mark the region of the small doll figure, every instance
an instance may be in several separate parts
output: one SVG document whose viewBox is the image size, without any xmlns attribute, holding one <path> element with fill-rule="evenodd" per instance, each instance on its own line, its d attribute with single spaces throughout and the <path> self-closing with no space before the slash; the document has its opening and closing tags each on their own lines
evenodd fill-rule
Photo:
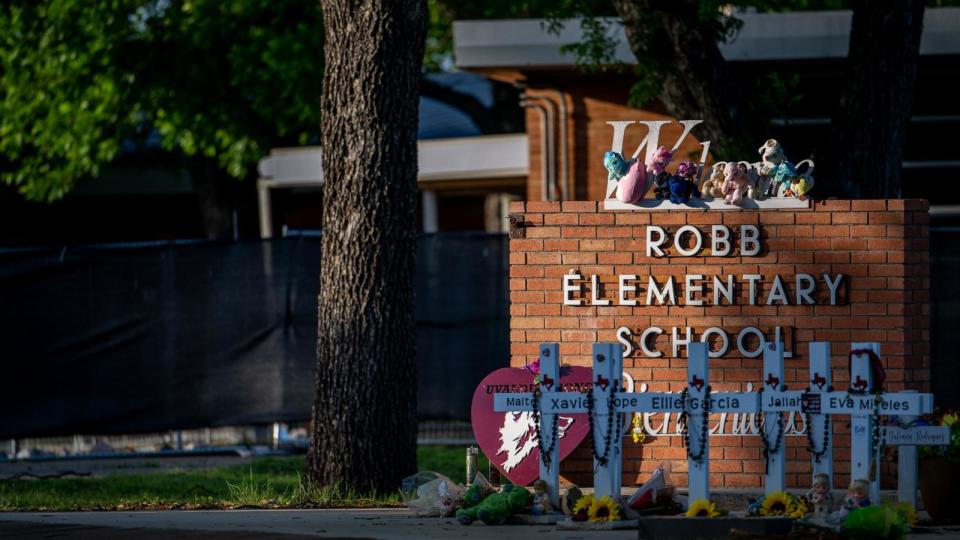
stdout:
<svg viewBox="0 0 960 540">
<path fill-rule="evenodd" d="M 664 146 L 660 146 L 645 162 L 648 181 L 652 181 L 654 185 L 654 193 L 657 200 L 662 200 L 670 197 L 670 191 L 669 187 L 670 175 L 664 170 L 670 162 L 673 156 L 672 152 L 668 151 Z"/>
<path fill-rule="evenodd" d="M 725 203 L 733 205 L 742 205 L 744 195 L 747 194 L 749 186 L 749 179 L 745 163 L 726 163 L 724 170 L 724 181 L 722 185 L 721 190 L 725 198 Z"/>
<path fill-rule="evenodd" d="M 700 198 L 701 194 L 693 180 L 697 170 L 697 165 L 689 161 L 684 161 L 679 164 L 677 170 L 677 174 L 671 177 L 669 182 L 670 194 L 670 201 L 675 204 L 687 204 L 691 197 L 696 198 Z"/>
<path fill-rule="evenodd" d="M 867 480 L 863 479 L 858 479 L 852 481 L 848 488 L 843 505 L 841 508 L 829 515 L 827 519 L 828 523 L 837 524 L 843 523 L 847 515 L 855 509 L 871 505 L 868 495 L 869 489 L 869 484 Z"/>
<path fill-rule="evenodd" d="M 547 483 L 544 480 L 540 479 L 533 483 L 534 496 L 532 501 L 531 514 L 534 515 L 546 515 L 553 512 L 553 508 L 550 502 Z"/>
<path fill-rule="evenodd" d="M 717 162 L 712 167 L 709 178 L 705 181 L 701 187 L 701 190 L 703 197 L 719 198 L 723 197 L 722 190 L 721 188 L 724 180 L 724 168 L 727 162 Z"/>
<path fill-rule="evenodd" d="M 844 503 L 844 507 L 850 510 L 871 505 L 868 495 L 869 491 L 869 482 L 864 479 L 858 479 L 852 481 L 848 488 Z"/>
<path fill-rule="evenodd" d="M 822 473 L 818 473 L 814 478 L 813 485 L 806 495 L 807 498 L 814 507 L 814 516 L 818 518 L 825 517 L 830 511 L 832 502 L 832 498 L 829 475 Z"/>
</svg>

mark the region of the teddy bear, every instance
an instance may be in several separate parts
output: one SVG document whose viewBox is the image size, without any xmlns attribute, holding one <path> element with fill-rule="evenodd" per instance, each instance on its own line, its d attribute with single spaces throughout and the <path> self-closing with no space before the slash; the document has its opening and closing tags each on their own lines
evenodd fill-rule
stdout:
<svg viewBox="0 0 960 540">
<path fill-rule="evenodd" d="M 724 173 L 723 173 L 726 162 L 717 162 L 712 167 L 709 178 L 705 181 L 701 187 L 701 190 L 703 197 L 721 198 L 723 196 L 721 188 L 724 180 Z"/>
<path fill-rule="evenodd" d="M 689 161 L 684 161 L 679 164 L 677 170 L 677 174 L 671 176 L 669 181 L 670 199 L 671 203 L 678 204 L 687 204 L 691 197 L 696 198 L 701 198 L 701 193 L 693 180 L 697 170 L 697 165 Z"/>
<path fill-rule="evenodd" d="M 763 191 L 763 195 L 776 196 L 777 194 L 776 190 L 778 186 L 774 183 L 770 181 L 779 165 L 786 161 L 786 156 L 781 146 L 777 140 L 773 139 L 769 139 L 758 149 L 761 159 L 758 169 L 758 184 L 763 184 L 768 188 Z"/>
<path fill-rule="evenodd" d="M 656 200 L 661 200 L 669 198 L 671 193 L 669 188 L 670 176 L 665 170 L 674 155 L 662 145 L 649 156 L 645 163 L 647 176 L 654 183 L 654 192 Z"/>
<path fill-rule="evenodd" d="M 743 197 L 748 191 L 750 183 L 746 165 L 742 163 L 735 163 L 731 162 L 726 164 L 724 171 L 724 181 L 722 187 L 722 191 L 725 197 L 725 203 L 740 206 L 743 202 Z"/>
</svg>

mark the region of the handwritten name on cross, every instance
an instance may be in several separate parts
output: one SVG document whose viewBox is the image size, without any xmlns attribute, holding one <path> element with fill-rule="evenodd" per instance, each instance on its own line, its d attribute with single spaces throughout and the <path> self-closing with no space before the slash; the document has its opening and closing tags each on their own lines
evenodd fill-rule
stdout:
<svg viewBox="0 0 960 540">
<path fill-rule="evenodd" d="M 917 494 L 918 486 L 918 465 L 917 446 L 950 446 L 950 426 L 920 426 L 912 425 L 917 418 L 913 416 L 902 416 L 898 418 L 900 425 L 881 427 L 880 444 L 884 446 L 898 446 L 898 502 L 906 502 L 917 508 L 918 500 Z"/>
</svg>

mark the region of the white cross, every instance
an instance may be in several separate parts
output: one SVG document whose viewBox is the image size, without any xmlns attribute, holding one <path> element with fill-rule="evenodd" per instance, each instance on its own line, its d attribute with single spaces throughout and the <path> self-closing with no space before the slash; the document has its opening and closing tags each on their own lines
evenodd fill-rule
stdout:
<svg viewBox="0 0 960 540">
<path fill-rule="evenodd" d="M 879 459 L 880 445 L 873 446 L 873 420 L 874 408 L 879 407 L 877 416 L 901 416 L 910 417 L 931 412 L 933 404 L 932 395 L 910 392 L 871 394 L 874 388 L 873 371 L 870 366 L 870 354 L 863 353 L 851 355 L 850 366 L 851 389 L 847 391 L 824 391 L 830 384 L 829 370 L 830 346 L 824 343 L 811 344 L 811 388 L 809 394 L 818 394 L 819 400 L 811 400 L 801 392 L 781 392 L 782 397 L 804 400 L 804 412 L 819 412 L 808 427 L 817 450 L 824 449 L 827 457 L 832 453 L 829 443 L 824 444 L 824 425 L 827 415 L 851 415 L 851 480 L 865 479 L 870 482 L 869 498 L 879 501 Z M 821 472 L 832 474 L 832 459 L 821 459 L 819 464 L 814 460 L 814 474 Z M 879 356 L 879 343 L 852 343 L 852 351 L 868 350 Z M 875 469 L 871 475 L 871 465 Z"/>
<path fill-rule="evenodd" d="M 536 407 L 540 412 L 540 418 L 533 420 L 538 422 L 540 433 L 546 441 L 538 441 L 538 447 L 546 450 L 546 457 L 540 454 L 538 458 L 539 470 L 539 478 L 546 482 L 551 504 L 556 508 L 560 508 L 559 493 L 560 435 L 553 430 L 556 413 L 545 410 L 544 406 L 549 400 L 567 397 L 564 392 L 557 391 L 560 387 L 559 346 L 556 342 L 540 344 L 539 366 L 540 382 L 540 397 Z M 534 411 L 535 393 L 496 393 L 494 397 L 494 410 L 499 412 L 514 411 Z"/>
<path fill-rule="evenodd" d="M 946 446 L 950 444 L 950 426 L 908 426 L 886 426 L 881 429 L 881 445 L 886 446 L 898 446 L 898 501 L 910 503 L 913 507 L 917 507 L 917 476 L 917 446 Z M 906 424 L 912 423 L 916 418 L 903 416 L 899 419 Z"/>
<path fill-rule="evenodd" d="M 709 413 L 756 412 L 759 408 L 759 395 L 754 392 L 709 392 L 708 351 L 705 343 L 689 343 L 688 348 L 688 374 L 686 384 L 686 397 L 673 393 L 655 393 L 651 392 L 637 393 L 617 392 L 614 396 L 614 409 L 618 412 L 675 412 L 687 414 L 686 425 L 688 436 L 688 491 L 690 500 L 709 498 L 709 450 L 708 437 L 703 437 Z M 622 361 L 620 344 L 598 344 L 594 349 L 595 363 L 597 346 L 604 345 L 617 359 L 617 370 Z M 598 400 L 595 408 L 599 411 L 605 411 L 607 404 Z M 597 491 L 598 496 L 615 493 L 604 485 L 605 491 Z M 617 485 L 615 494 L 619 494 L 619 463 L 616 470 Z"/>
<path fill-rule="evenodd" d="M 782 389 L 783 371 L 783 355 L 767 347 L 764 352 L 764 370 L 766 374 L 764 381 L 764 396 L 760 405 L 766 414 L 773 412 L 791 412 L 796 411 L 807 412 L 803 402 L 813 399 L 818 403 L 824 400 L 823 396 L 831 391 L 830 352 L 830 344 L 826 342 L 814 342 L 809 344 L 809 388 L 805 391 L 788 391 L 779 389 L 769 383 L 775 379 Z M 812 478 L 821 473 L 827 474 L 829 478 L 833 478 L 832 441 L 829 415 L 820 412 L 812 412 L 807 415 L 805 428 L 812 444 L 811 458 L 812 464 Z M 767 494 L 784 488 L 784 463 L 782 449 L 777 454 L 771 456 L 765 485 Z M 769 441 L 775 427 L 764 419 L 764 435 Z"/>
</svg>

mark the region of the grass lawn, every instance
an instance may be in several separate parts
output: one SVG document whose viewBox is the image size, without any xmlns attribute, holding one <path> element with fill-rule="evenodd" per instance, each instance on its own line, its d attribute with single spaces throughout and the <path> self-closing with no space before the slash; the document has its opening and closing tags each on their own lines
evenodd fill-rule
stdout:
<svg viewBox="0 0 960 540">
<path fill-rule="evenodd" d="M 0 480 L 0 511 L 25 511 L 110 510 L 231 508 L 328 507 L 398 506 L 402 504 L 399 492 L 386 494 L 362 494 L 327 487 L 318 489 L 305 486 L 301 480 L 304 464 L 304 456 L 278 458 L 260 458 L 247 465 L 217 468 L 201 471 L 173 472 L 169 471 L 134 475 L 119 475 L 90 478 L 77 478 Z M 421 446 L 418 450 L 418 470 L 439 472 L 460 483 L 464 480 L 465 451 L 463 447 Z M 487 461 L 481 456 L 480 470 L 486 472 Z"/>
</svg>

